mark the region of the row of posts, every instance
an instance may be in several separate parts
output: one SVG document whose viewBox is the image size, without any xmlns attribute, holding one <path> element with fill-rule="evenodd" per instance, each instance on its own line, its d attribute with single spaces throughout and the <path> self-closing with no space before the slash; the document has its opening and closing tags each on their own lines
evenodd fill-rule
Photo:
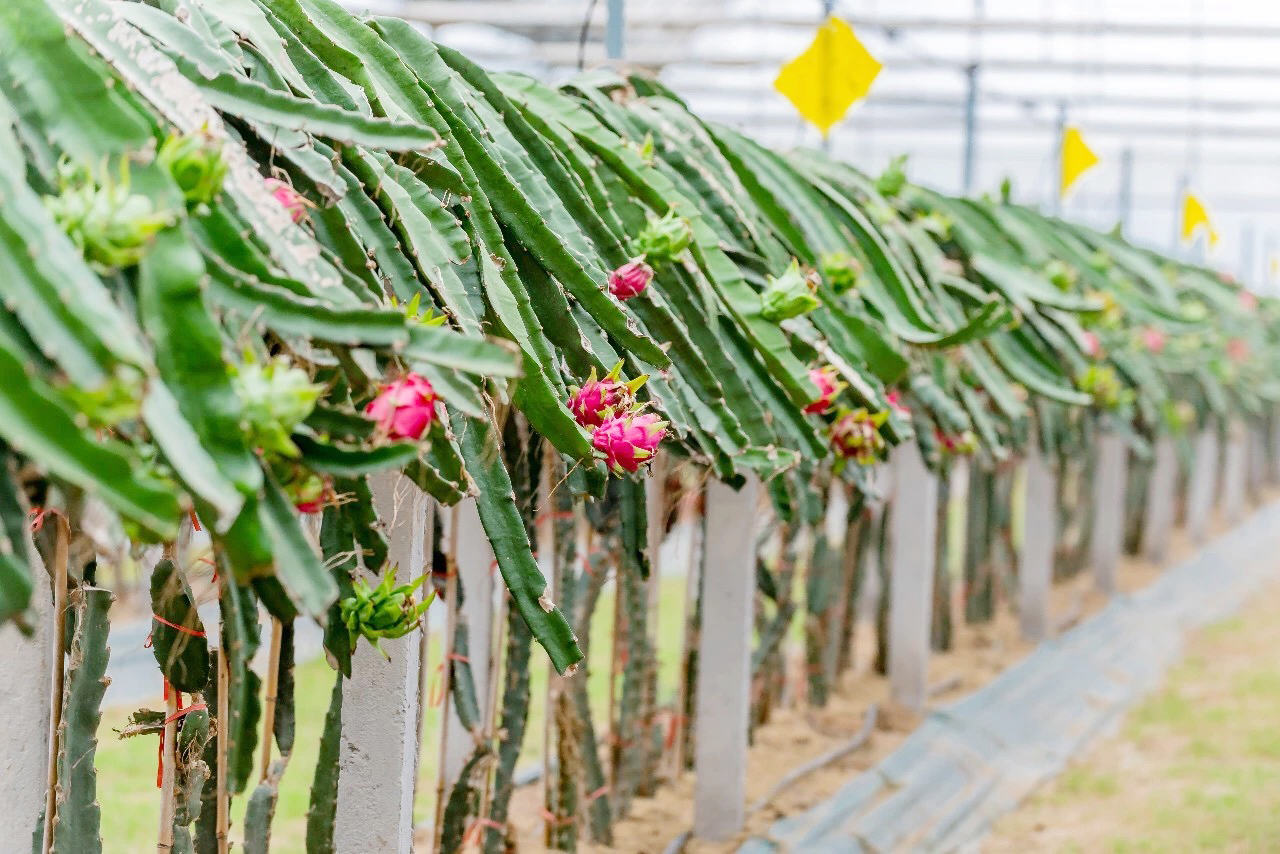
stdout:
<svg viewBox="0 0 1280 854">
<path fill-rule="evenodd" d="M 764 512 L 762 484 L 752 476 L 738 491 L 713 479 L 706 487 L 703 554 L 686 568 L 691 577 L 701 569 L 702 609 L 695 721 L 695 836 L 712 840 L 731 838 L 744 827 L 757 538 Z M 425 640 L 416 634 L 384 643 L 389 658 L 359 644 L 344 699 L 336 839 L 337 851 L 407 854 L 413 850 L 413 807 L 421 741 Z M 896 448 L 879 479 L 888 500 L 890 550 L 887 669 L 893 703 L 919 713 L 926 708 L 936 552 L 938 485 L 913 442 Z M 467 594 L 461 615 L 474 639 L 488 637 L 494 618 L 494 558 L 473 501 L 442 511 L 405 478 L 388 474 L 374 482 L 380 519 L 388 520 L 389 562 L 418 576 L 429 567 L 434 512 L 442 512 L 446 543 Z M 0 815 L 19 820 L 0 832 L 0 850 L 9 850 L 10 829 L 34 827 L 43 775 L 48 664 L 46 631 L 21 640 L 10 626 L 0 633 L 5 679 L 0 691 L 0 718 L 6 725 L 0 740 Z M 1267 437 L 1232 424 L 1222 454 L 1216 428 L 1197 436 L 1186 499 L 1186 526 L 1194 543 L 1204 542 L 1218 500 L 1228 522 L 1243 516 L 1246 491 L 1262 483 Z M 1018 612 L 1023 636 L 1035 643 L 1053 632 L 1049 603 L 1057 538 L 1057 475 L 1054 465 L 1034 447 L 1025 455 L 1024 527 L 1018 564 Z M 1104 433 L 1098 441 L 1090 563 L 1099 592 L 1114 594 L 1122 549 L 1129 450 L 1121 437 Z M 1173 441 L 1157 440 L 1146 502 L 1142 552 L 1152 562 L 1162 563 L 1175 521 L 1179 464 Z M 473 743 L 452 709 L 441 747 L 445 781 L 455 780 Z M 649 552 L 654 586 L 660 577 L 664 477 L 650 478 Z M 488 644 L 471 646 L 470 665 L 483 709 L 491 683 Z"/>
</svg>

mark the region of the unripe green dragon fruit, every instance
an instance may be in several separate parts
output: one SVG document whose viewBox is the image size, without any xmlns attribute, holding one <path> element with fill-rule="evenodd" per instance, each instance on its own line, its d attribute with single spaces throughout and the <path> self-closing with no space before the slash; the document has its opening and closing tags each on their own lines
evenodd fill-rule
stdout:
<svg viewBox="0 0 1280 854">
<path fill-rule="evenodd" d="M 771 277 L 761 296 L 762 304 L 762 316 L 773 323 L 806 314 L 822 304 L 816 295 L 817 284 L 815 271 L 802 271 L 797 260 L 793 260 L 783 275 L 775 278 Z"/>
<path fill-rule="evenodd" d="M 341 619 L 348 630 L 353 649 L 359 637 L 364 637 L 388 660 L 390 656 L 381 648 L 380 641 L 385 638 L 395 639 L 407 635 L 421 624 L 421 619 L 434 599 L 434 591 L 428 592 L 421 603 L 415 601 L 414 594 L 428 576 L 423 574 L 409 584 L 396 585 L 397 566 L 388 569 L 377 587 L 372 587 L 361 577 L 353 582 L 353 595 L 340 602 Z"/>
<path fill-rule="evenodd" d="M 220 193 L 227 171 L 227 165 L 222 155 L 222 142 L 213 138 L 205 129 L 194 133 L 169 135 L 159 149 L 156 161 L 165 168 L 183 193 L 185 201 L 192 206 L 211 203 Z"/>
<path fill-rule="evenodd" d="M 121 158 L 119 180 L 113 180 L 103 164 L 104 181 L 98 182 L 88 171 L 64 160 L 58 167 L 59 194 L 43 198 L 45 207 L 80 250 L 84 258 L 98 273 L 109 273 L 135 265 L 144 257 L 155 235 L 175 222 L 177 218 L 174 213 L 157 209 L 150 197 L 131 192 L 128 159 Z"/>
</svg>

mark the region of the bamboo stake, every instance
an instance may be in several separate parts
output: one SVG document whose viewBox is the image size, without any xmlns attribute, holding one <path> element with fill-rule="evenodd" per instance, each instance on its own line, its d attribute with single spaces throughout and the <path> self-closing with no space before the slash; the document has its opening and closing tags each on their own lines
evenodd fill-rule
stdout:
<svg viewBox="0 0 1280 854">
<path fill-rule="evenodd" d="M 441 654 L 441 693 L 440 734 L 438 749 L 435 814 L 433 824 L 432 851 L 439 845 L 443 816 L 446 784 L 444 759 L 449 731 L 449 705 L 451 682 L 451 670 L 449 658 L 454 646 L 458 613 L 457 596 L 457 551 L 460 510 L 456 504 L 450 511 L 448 531 L 448 543 L 446 551 L 446 589 L 445 596 L 447 609 L 446 635 Z"/>
<path fill-rule="evenodd" d="M 59 730 L 61 724 L 65 674 L 65 639 L 68 590 L 68 563 L 70 532 L 69 524 L 61 513 L 51 513 L 56 527 L 53 575 L 54 609 L 53 632 L 53 657 L 51 673 L 49 747 L 46 801 L 43 836 L 43 852 L 49 854 L 52 850 L 58 779 Z"/>
<path fill-rule="evenodd" d="M 175 790 L 179 692 L 166 681 L 165 685 L 166 703 L 166 716 L 163 734 L 161 761 L 162 772 L 161 801 L 157 854 L 167 854 L 173 847 L 175 814 L 176 810 Z"/>
<path fill-rule="evenodd" d="M 271 617 L 272 631 L 269 655 L 269 662 L 264 697 L 261 772 L 260 779 L 264 782 L 269 778 L 271 764 L 273 733 L 278 691 L 278 682 L 282 643 L 283 622 L 278 618 Z"/>
</svg>

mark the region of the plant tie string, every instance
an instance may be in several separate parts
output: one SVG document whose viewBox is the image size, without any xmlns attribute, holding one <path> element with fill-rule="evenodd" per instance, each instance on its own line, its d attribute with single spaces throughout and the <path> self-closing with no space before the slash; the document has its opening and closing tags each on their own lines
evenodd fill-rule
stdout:
<svg viewBox="0 0 1280 854">
<path fill-rule="evenodd" d="M 153 613 L 153 619 L 161 624 L 193 637 L 205 637 L 207 633 L 192 628 L 173 623 L 158 615 Z M 152 648 L 152 634 L 149 634 L 144 644 L 144 648 Z"/>
</svg>

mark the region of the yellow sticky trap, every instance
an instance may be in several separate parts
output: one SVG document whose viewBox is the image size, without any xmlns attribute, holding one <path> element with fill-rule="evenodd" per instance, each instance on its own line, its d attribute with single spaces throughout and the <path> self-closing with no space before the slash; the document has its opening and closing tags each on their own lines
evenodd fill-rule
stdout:
<svg viewBox="0 0 1280 854">
<path fill-rule="evenodd" d="M 1216 247 L 1219 241 L 1219 235 L 1212 223 L 1205 206 L 1198 197 L 1191 192 L 1187 192 L 1184 196 L 1182 213 L 1181 234 L 1182 240 L 1189 243 L 1193 240 L 1196 233 L 1202 226 L 1206 231 L 1210 248 Z"/>
<path fill-rule="evenodd" d="M 846 22 L 833 16 L 825 21 L 806 50 L 782 68 L 774 84 L 775 88 L 791 102 L 802 116 L 817 127 L 825 138 L 833 125 L 842 119 L 852 104 L 864 97 L 883 67 L 867 50 Z"/>
<path fill-rule="evenodd" d="M 1080 130 L 1073 126 L 1065 129 L 1061 145 L 1060 197 L 1065 197 L 1072 186 L 1084 173 L 1099 163 L 1099 158 L 1086 143 Z"/>
</svg>

